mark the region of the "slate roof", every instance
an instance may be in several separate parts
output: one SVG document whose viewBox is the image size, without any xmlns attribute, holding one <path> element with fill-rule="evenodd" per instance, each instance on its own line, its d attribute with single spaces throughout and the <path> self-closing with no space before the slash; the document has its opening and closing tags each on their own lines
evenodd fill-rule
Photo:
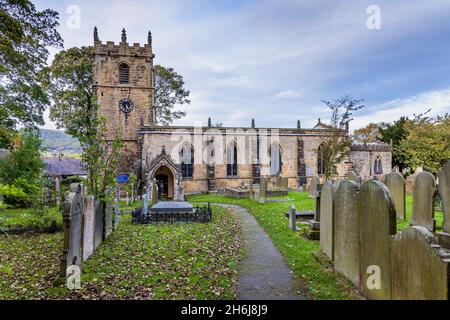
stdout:
<svg viewBox="0 0 450 320">
<path fill-rule="evenodd" d="M 59 175 L 64 176 L 82 176 L 87 174 L 82 165 L 81 159 L 77 158 L 52 157 L 50 158 L 44 158 L 43 160 L 45 164 L 45 168 L 44 170 L 47 175 L 55 176 Z"/>
</svg>

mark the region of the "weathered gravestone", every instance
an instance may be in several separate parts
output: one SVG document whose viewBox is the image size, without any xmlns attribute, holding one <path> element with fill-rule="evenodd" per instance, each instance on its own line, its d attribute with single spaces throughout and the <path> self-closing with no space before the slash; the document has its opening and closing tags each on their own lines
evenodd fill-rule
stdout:
<svg viewBox="0 0 450 320">
<path fill-rule="evenodd" d="M 260 203 L 265 203 L 266 201 L 267 184 L 267 180 L 265 177 L 261 177 L 260 180 L 259 200 Z"/>
<path fill-rule="evenodd" d="M 142 197 L 142 213 L 145 217 L 146 216 L 148 215 L 149 205 L 149 197 L 147 193 L 143 193 L 145 194 Z"/>
<path fill-rule="evenodd" d="M 94 251 L 94 243 L 95 221 L 95 200 L 94 196 L 85 196 L 84 201 L 84 214 L 83 223 L 84 227 L 83 228 L 83 261 L 85 261 L 91 256 Z"/>
<path fill-rule="evenodd" d="M 317 185 L 321 184 L 320 183 L 320 181 L 319 177 L 315 176 L 314 176 L 311 181 L 309 187 L 309 197 L 312 198 L 316 198 L 317 192 Z"/>
<path fill-rule="evenodd" d="M 439 192 L 441 196 L 442 202 L 442 207 L 444 215 L 444 219 L 443 228 L 444 232 L 450 234 L 450 159 L 445 166 L 443 171 L 439 172 Z"/>
<path fill-rule="evenodd" d="M 391 249 L 392 237 L 396 232 L 396 216 L 394 204 L 387 187 L 379 181 L 370 180 L 361 186 L 358 201 L 359 230 L 360 250 L 360 290 L 363 295 L 369 299 L 384 300 L 390 300 L 392 296 L 391 292 L 392 288 L 391 279 Z"/>
<path fill-rule="evenodd" d="M 424 171 L 417 175 L 414 186 L 413 197 L 413 205 L 412 214 L 411 225 L 416 226 L 421 226 L 426 228 L 433 233 L 436 229 L 436 222 L 434 218 L 434 196 L 436 189 L 435 179 L 434 175 L 428 172 Z"/>
<path fill-rule="evenodd" d="M 356 182 L 348 180 L 340 182 L 334 194 L 334 266 L 337 271 L 341 273 L 358 287 L 359 285 L 360 274 L 359 270 L 360 266 L 359 225 L 358 211 L 358 191 L 359 187 Z"/>
<path fill-rule="evenodd" d="M 249 199 L 253 200 L 254 198 L 254 194 L 253 181 L 252 178 L 249 182 L 249 190 L 248 195 Z"/>
<path fill-rule="evenodd" d="M 334 215 L 333 208 L 333 191 L 334 187 L 333 183 L 328 179 L 323 185 L 321 193 L 320 206 L 320 247 L 323 252 L 333 261 L 333 235 L 334 231 L 333 224 Z"/>
<path fill-rule="evenodd" d="M 108 201 L 106 204 L 105 208 L 104 217 L 104 232 L 105 230 L 104 236 L 104 240 L 106 240 L 111 234 L 113 230 L 113 206 L 112 202 Z"/>
<path fill-rule="evenodd" d="M 103 240 L 104 230 L 104 219 L 103 215 L 104 209 L 104 202 L 97 200 L 95 202 L 95 213 L 94 234 L 94 251 L 98 249 L 98 247 L 102 244 Z"/>
<path fill-rule="evenodd" d="M 405 186 L 405 180 L 401 174 L 396 172 L 391 172 L 385 176 L 385 183 L 390 192 L 396 209 L 396 213 L 397 219 L 401 219 L 404 220 L 406 216 L 406 210 L 405 197 L 406 193 Z"/>
<path fill-rule="evenodd" d="M 71 194 L 67 199 L 64 205 L 63 219 L 64 221 L 64 238 L 63 253 L 61 259 L 60 277 L 65 278 L 66 276 L 66 271 L 69 266 L 76 265 L 80 265 L 82 261 L 82 223 L 84 206 L 83 201 L 83 196 L 81 192 L 81 186 L 78 186 L 76 192 Z"/>
<path fill-rule="evenodd" d="M 392 248 L 392 298 L 402 300 L 449 300 L 450 254 L 439 246 L 436 238 L 430 231 L 423 227 L 412 226 L 396 235 L 393 241 Z"/>
<path fill-rule="evenodd" d="M 290 206 L 289 215 L 289 228 L 293 231 L 297 231 L 299 230 L 296 225 L 296 218 L 297 220 L 296 213 L 296 209 L 294 205 L 292 205 Z"/>
</svg>

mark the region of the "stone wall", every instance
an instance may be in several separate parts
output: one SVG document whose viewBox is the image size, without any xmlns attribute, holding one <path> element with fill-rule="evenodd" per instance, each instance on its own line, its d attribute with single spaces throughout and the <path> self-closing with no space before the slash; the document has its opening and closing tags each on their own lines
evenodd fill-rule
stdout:
<svg viewBox="0 0 450 320">
<path fill-rule="evenodd" d="M 381 158 L 383 171 L 382 175 L 389 174 L 392 170 L 392 153 L 389 151 L 375 151 L 355 150 L 351 150 L 349 158 L 353 165 L 354 170 L 357 174 L 362 180 L 367 180 L 374 176 L 374 162 L 377 157 Z"/>
</svg>

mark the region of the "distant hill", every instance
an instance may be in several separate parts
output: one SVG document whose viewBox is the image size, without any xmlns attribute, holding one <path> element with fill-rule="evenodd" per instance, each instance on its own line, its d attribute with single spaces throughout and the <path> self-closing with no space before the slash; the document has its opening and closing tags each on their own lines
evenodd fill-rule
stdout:
<svg viewBox="0 0 450 320">
<path fill-rule="evenodd" d="M 62 153 L 66 155 L 75 154 L 80 154 L 82 150 L 79 143 L 77 139 L 70 136 L 63 131 L 55 130 L 44 129 L 40 129 L 41 135 L 43 142 L 45 148 L 47 152 L 52 153 Z"/>
</svg>

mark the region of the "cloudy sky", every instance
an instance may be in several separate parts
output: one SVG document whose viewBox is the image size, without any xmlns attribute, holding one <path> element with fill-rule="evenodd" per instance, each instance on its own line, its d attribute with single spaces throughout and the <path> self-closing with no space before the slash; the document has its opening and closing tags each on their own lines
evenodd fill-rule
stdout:
<svg viewBox="0 0 450 320">
<path fill-rule="evenodd" d="M 182 108 L 188 112 L 188 116 L 176 124 L 191 124 L 195 121 L 206 121 L 211 115 L 213 122 L 221 122 L 226 126 L 250 126 L 251 118 L 255 118 L 257 126 L 278 127 L 295 127 L 297 119 L 301 119 L 303 128 L 315 126 L 318 118 L 329 119 L 329 111 L 320 100 L 331 100 L 347 94 L 365 100 L 366 107 L 357 113 L 351 127 L 358 128 L 371 122 L 392 121 L 403 115 L 411 115 L 432 108 L 433 115 L 450 111 L 450 0 L 440 0 L 350 1 L 342 0 L 177 0 L 82 0 L 78 1 L 42 0 L 35 1 L 40 9 L 49 7 L 59 12 L 61 21 L 60 31 L 67 47 L 93 45 L 92 30 L 97 25 L 101 41 L 120 41 L 121 28 L 126 27 L 129 43 L 145 43 L 149 29 L 153 34 L 153 46 L 157 64 L 174 67 L 176 71 L 184 76 L 187 88 L 191 91 L 191 105 Z M 379 20 L 374 20 L 373 4 L 380 9 L 380 29 L 372 29 Z M 53 128 L 49 122 L 46 128 Z"/>
</svg>

